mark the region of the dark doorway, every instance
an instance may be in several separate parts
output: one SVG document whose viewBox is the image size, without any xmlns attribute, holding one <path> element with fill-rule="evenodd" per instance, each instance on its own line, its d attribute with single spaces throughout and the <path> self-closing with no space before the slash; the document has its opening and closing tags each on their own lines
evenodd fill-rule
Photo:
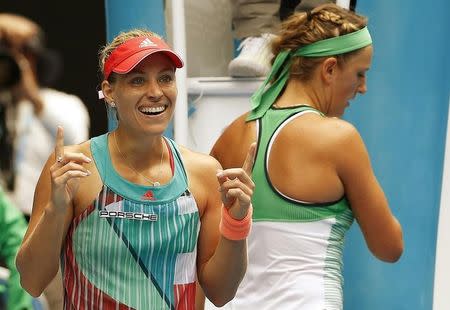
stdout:
<svg viewBox="0 0 450 310">
<path fill-rule="evenodd" d="M 98 99 L 97 92 L 100 79 L 98 68 L 97 57 L 99 48 L 105 44 L 106 40 L 104 1 L 52 1 L 48 0 L 32 1 L 15 0 L 13 1 L 0 1 L 0 12 L 15 13 L 29 18 L 39 24 L 46 34 L 47 46 L 59 52 L 63 59 L 63 72 L 57 82 L 51 87 L 76 95 L 82 99 L 90 114 L 91 121 L 90 136 L 96 136 L 107 131 L 107 118 L 104 103 Z"/>
</svg>

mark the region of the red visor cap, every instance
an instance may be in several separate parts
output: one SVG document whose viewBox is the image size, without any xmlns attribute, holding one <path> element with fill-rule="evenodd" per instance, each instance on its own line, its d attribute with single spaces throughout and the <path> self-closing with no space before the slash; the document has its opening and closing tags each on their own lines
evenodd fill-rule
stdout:
<svg viewBox="0 0 450 310">
<path fill-rule="evenodd" d="M 117 47 L 106 60 L 104 67 L 104 76 L 107 80 L 112 72 L 121 74 L 125 74 L 129 72 L 148 56 L 155 53 L 163 53 L 169 57 L 177 69 L 183 67 L 183 62 L 180 57 L 174 52 L 170 48 L 164 41 L 154 36 L 149 37 L 138 37 L 128 40 Z"/>
</svg>

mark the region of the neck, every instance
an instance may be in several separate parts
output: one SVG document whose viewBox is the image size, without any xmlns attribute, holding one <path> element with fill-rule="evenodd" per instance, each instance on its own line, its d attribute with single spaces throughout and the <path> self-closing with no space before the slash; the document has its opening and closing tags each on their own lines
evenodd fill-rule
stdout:
<svg viewBox="0 0 450 310">
<path fill-rule="evenodd" d="M 325 103 L 323 91 L 319 91 L 323 87 L 317 87 L 313 81 L 309 82 L 304 82 L 294 79 L 290 79 L 287 83 L 284 91 L 275 103 L 275 106 L 280 107 L 285 107 L 296 106 L 301 104 L 310 106 L 320 111 L 326 115 L 328 110 L 328 105 Z"/>
<path fill-rule="evenodd" d="M 112 149 L 117 153 L 117 158 L 126 158 L 127 162 L 137 169 L 147 169 L 152 166 L 161 164 L 160 163 L 161 154 L 165 151 L 165 147 L 163 139 L 161 135 L 151 136 L 149 135 L 138 137 L 128 134 L 126 131 L 118 129 L 111 133 L 113 139 L 112 143 L 117 143 L 117 145 L 113 145 Z"/>
</svg>

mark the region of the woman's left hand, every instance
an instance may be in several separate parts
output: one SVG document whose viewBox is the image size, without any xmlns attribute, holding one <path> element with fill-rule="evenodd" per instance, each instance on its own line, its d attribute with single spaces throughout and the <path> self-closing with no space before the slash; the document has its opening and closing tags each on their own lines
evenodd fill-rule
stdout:
<svg viewBox="0 0 450 310">
<path fill-rule="evenodd" d="M 256 147 L 256 143 L 253 143 L 250 147 L 246 158 L 242 168 L 232 168 L 217 172 L 217 176 L 220 186 L 219 191 L 221 192 L 221 196 L 224 207 L 228 209 L 230 214 L 234 219 L 239 220 L 243 219 L 247 214 L 250 206 L 254 188 L 255 186 L 251 178 L 251 173 L 254 161 Z"/>
</svg>

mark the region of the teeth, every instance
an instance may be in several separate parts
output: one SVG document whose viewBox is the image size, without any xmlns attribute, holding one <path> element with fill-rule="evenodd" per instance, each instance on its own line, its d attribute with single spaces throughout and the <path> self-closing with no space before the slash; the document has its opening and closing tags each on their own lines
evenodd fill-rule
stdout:
<svg viewBox="0 0 450 310">
<path fill-rule="evenodd" d="M 159 107 L 144 107 L 140 109 L 141 112 L 146 113 L 159 113 L 164 111 L 165 109 L 164 105 Z"/>
</svg>

